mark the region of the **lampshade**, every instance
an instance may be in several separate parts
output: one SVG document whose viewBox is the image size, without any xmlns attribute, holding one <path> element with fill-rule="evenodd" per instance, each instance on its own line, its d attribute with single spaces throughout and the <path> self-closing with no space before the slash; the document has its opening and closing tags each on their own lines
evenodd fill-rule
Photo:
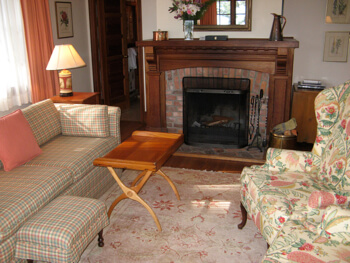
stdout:
<svg viewBox="0 0 350 263">
<path fill-rule="evenodd" d="M 68 69 L 81 67 L 86 66 L 85 62 L 83 60 L 72 45 L 70 44 L 66 44 L 68 45 L 56 45 L 54 49 L 50 59 L 47 66 L 46 70 L 55 70 Z"/>
<path fill-rule="evenodd" d="M 86 66 L 85 62 L 83 60 L 71 44 L 65 45 L 56 45 L 54 49 L 50 59 L 47 66 L 46 70 L 63 70 L 59 74 L 60 96 L 64 97 L 69 96 L 73 96 L 71 72 L 66 69 L 76 68 Z"/>
</svg>

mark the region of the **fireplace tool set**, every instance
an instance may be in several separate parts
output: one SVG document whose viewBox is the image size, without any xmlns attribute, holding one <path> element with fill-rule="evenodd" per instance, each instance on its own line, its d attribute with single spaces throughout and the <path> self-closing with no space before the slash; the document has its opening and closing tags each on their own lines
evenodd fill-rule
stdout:
<svg viewBox="0 0 350 263">
<path fill-rule="evenodd" d="M 253 147 L 257 147 L 262 153 L 262 145 L 260 145 L 259 141 L 259 137 L 260 139 L 261 144 L 263 144 L 262 137 L 260 133 L 259 123 L 260 119 L 261 102 L 263 95 L 263 91 L 264 90 L 260 89 L 260 97 L 259 95 L 253 96 L 251 97 L 250 106 L 250 119 L 249 134 L 251 141 L 248 145 L 247 151 L 248 150 Z M 253 145 L 256 140 L 256 146 L 253 146 Z M 254 135 L 253 140 L 252 138 L 253 134 Z"/>
</svg>

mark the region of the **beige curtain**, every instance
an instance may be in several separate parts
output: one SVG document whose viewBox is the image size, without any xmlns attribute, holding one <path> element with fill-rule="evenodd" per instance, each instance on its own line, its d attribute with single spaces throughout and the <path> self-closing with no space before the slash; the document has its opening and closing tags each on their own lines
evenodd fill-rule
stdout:
<svg viewBox="0 0 350 263">
<path fill-rule="evenodd" d="M 28 60 L 29 64 L 32 90 L 32 102 L 34 103 L 51 97 L 59 93 L 58 75 L 56 71 L 47 71 L 46 67 L 54 47 L 52 34 L 50 14 L 49 9 L 49 5 L 47 0 L 21 0 L 22 12 L 24 23 L 24 28 L 26 40 Z"/>
</svg>

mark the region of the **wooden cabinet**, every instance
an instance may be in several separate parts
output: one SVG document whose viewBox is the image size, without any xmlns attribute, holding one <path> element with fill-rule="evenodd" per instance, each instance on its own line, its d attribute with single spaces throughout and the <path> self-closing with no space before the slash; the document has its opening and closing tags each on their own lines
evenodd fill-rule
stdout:
<svg viewBox="0 0 350 263">
<path fill-rule="evenodd" d="M 314 101 L 320 90 L 311 90 L 297 89 L 293 91 L 292 112 L 291 117 L 295 118 L 297 122 L 297 133 L 298 131 L 297 142 L 314 143 L 316 136 L 317 129 L 317 125 L 314 107 Z"/>
</svg>

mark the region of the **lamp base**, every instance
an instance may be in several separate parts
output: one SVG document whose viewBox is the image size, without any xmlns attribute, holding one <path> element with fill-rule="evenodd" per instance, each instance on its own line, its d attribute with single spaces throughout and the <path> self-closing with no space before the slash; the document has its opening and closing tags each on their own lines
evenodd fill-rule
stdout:
<svg viewBox="0 0 350 263">
<path fill-rule="evenodd" d="M 63 69 L 59 74 L 60 92 L 60 97 L 66 97 L 73 96 L 72 87 L 72 82 L 71 73 L 69 70 Z"/>
<path fill-rule="evenodd" d="M 59 96 L 62 97 L 68 97 L 73 96 L 73 92 L 69 92 L 71 93 L 60 93 Z"/>
</svg>

